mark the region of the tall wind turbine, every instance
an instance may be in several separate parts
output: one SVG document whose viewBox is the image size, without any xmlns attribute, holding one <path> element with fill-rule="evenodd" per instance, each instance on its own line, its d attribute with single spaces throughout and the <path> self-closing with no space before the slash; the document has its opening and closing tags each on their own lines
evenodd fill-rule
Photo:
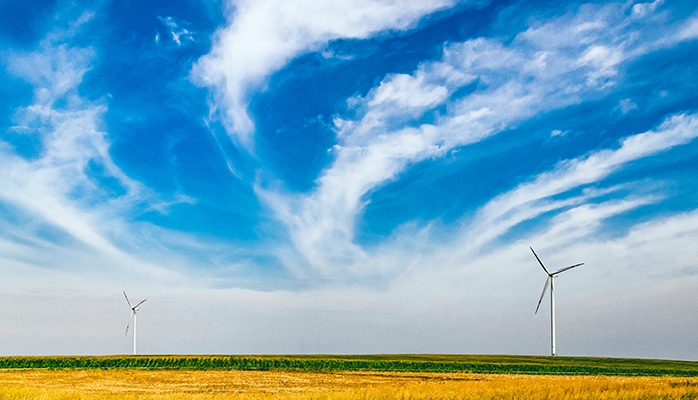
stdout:
<svg viewBox="0 0 698 400">
<path fill-rule="evenodd" d="M 131 318 L 132 316 L 133 322 L 133 354 L 136 355 L 136 327 L 137 311 L 139 311 L 139 306 L 144 303 L 148 299 L 144 299 L 133 307 L 124 290 L 124 295 L 126 299 L 131 310 L 131 314 L 129 320 L 129 324 L 127 324 L 126 331 L 125 335 L 127 335 L 130 324 Z"/>
<path fill-rule="evenodd" d="M 555 304 L 554 283 L 554 279 L 561 273 L 570 269 L 583 265 L 585 263 L 580 263 L 563 268 L 551 273 L 544 265 L 531 246 L 530 248 L 539 263 L 548 276 L 535 312 L 537 314 L 539 307 L 549 285 L 550 286 L 551 316 L 551 356 L 556 356 L 556 345 L 555 322 Z"/>
</svg>

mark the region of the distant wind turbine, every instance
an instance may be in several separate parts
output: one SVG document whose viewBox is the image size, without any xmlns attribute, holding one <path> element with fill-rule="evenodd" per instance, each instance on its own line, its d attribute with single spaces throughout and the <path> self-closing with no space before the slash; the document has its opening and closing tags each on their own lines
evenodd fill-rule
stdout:
<svg viewBox="0 0 698 400">
<path fill-rule="evenodd" d="M 139 311 L 139 306 L 144 303 L 148 299 L 144 299 L 133 307 L 124 290 L 124 295 L 126 299 L 131 310 L 131 314 L 129 318 L 129 324 L 127 324 L 125 335 L 127 335 L 129 329 L 131 318 L 133 319 L 133 353 L 135 356 L 137 352 L 136 347 L 136 327 L 137 311 Z"/>
<path fill-rule="evenodd" d="M 551 273 L 544 265 L 531 246 L 530 248 L 539 263 L 548 276 L 536 309 L 535 314 L 539 309 L 540 305 L 549 285 L 550 287 L 551 311 L 551 356 L 556 356 L 556 345 L 555 322 L 555 305 L 554 282 L 554 278 L 558 277 L 559 274 L 570 269 L 583 265 L 585 263 L 580 263 L 563 268 Z"/>
</svg>

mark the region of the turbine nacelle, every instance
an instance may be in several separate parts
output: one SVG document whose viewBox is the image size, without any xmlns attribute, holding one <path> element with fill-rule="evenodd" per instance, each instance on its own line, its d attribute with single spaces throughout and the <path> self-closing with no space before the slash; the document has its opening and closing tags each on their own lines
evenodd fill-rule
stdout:
<svg viewBox="0 0 698 400">
<path fill-rule="evenodd" d="M 134 341 L 133 350 L 134 356 L 136 353 L 136 321 L 137 313 L 140 309 L 139 306 L 144 303 L 148 299 L 144 299 L 135 305 L 136 306 L 132 305 L 128 297 L 124 291 L 123 293 L 128 304 L 131 310 L 129 321 L 126 328 L 125 335 L 127 335 L 132 319 L 133 321 L 133 337 Z"/>
</svg>

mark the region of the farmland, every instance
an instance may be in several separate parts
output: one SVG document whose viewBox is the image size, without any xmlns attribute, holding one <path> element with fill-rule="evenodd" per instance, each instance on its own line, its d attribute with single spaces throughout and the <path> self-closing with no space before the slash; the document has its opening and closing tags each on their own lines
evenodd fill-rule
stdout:
<svg viewBox="0 0 698 400">
<path fill-rule="evenodd" d="M 0 399 L 39 399 L 48 400 L 83 399 L 150 399 L 154 400 L 197 399 L 247 399 L 276 398 L 294 400 L 316 399 L 339 400 L 368 399 L 571 399 L 698 399 L 698 363 L 658 360 L 557 357 L 429 355 L 381 355 L 315 356 L 117 356 L 95 357 L 0 357 Z"/>
<path fill-rule="evenodd" d="M 0 399 L 82 400 L 105 399 L 138 399 L 159 400 L 192 399 L 210 400 L 236 399 L 251 400 L 275 398 L 293 400 L 320 399 L 335 400 L 384 399 L 475 399 L 488 400 L 511 399 L 566 399 L 570 400 L 593 399 L 597 400 L 616 399 L 698 399 L 698 378 L 600 376 L 475 374 L 451 373 L 336 372 L 242 371 L 164 370 L 137 370 L 129 369 L 107 370 L 36 370 L 0 370 Z"/>
<path fill-rule="evenodd" d="M 139 369 L 162 370 L 219 370 L 325 372 L 370 371 L 393 372 L 470 373 L 577 375 L 698 377 L 698 362 L 665 360 L 577 357 L 504 356 L 496 355 L 298 355 L 280 356 L 268 355 L 246 356 L 171 356 L 95 356 L 73 357 L 0 357 L 0 369 Z"/>
</svg>

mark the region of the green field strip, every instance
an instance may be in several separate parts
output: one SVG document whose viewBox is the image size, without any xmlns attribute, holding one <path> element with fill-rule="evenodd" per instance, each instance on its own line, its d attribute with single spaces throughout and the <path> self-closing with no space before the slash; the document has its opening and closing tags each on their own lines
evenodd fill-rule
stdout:
<svg viewBox="0 0 698 400">
<path fill-rule="evenodd" d="M 0 357 L 0 369 L 125 369 L 178 370 L 254 370 L 329 371 L 436 372 L 454 373 L 459 372 L 507 374 L 601 375 L 622 376 L 665 376 L 698 377 L 698 362 L 686 361 L 585 357 L 563 357 L 468 355 L 294 355 L 282 356 L 276 355 L 232 356 L 213 355 L 209 356 L 194 356 L 164 355 L 144 356 L 94 356 Z"/>
</svg>

